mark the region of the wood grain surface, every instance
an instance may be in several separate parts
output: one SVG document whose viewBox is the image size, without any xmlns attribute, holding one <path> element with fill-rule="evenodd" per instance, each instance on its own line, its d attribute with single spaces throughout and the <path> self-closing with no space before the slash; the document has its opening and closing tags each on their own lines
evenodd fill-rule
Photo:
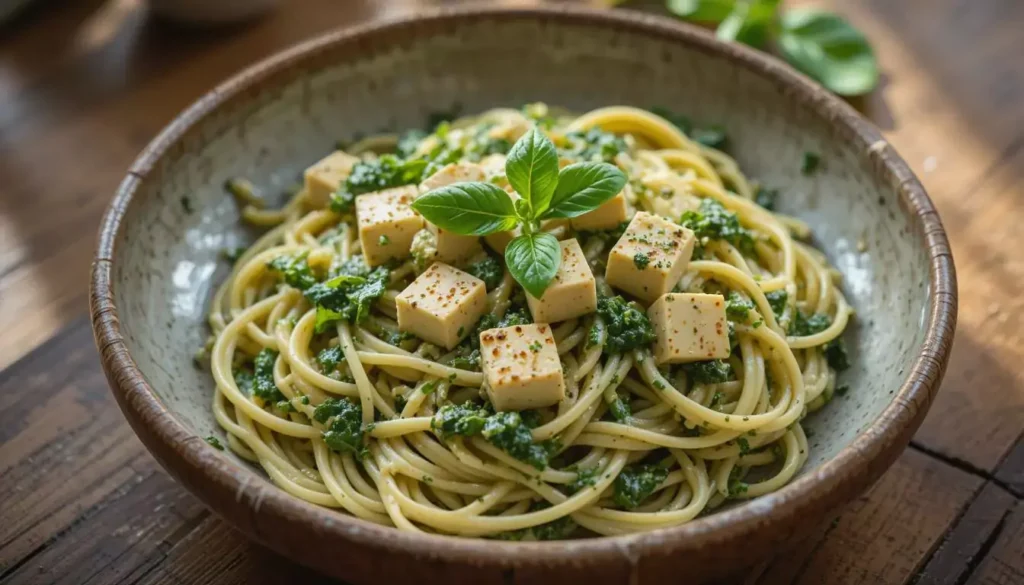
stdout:
<svg viewBox="0 0 1024 585">
<path fill-rule="evenodd" d="M 300 39 L 334 27 L 407 12 L 432 1 L 293 0 L 271 16 L 249 24 L 209 31 L 187 31 L 152 20 L 140 0 L 70 0 L 42 3 L 0 30 L 0 331 L 0 467 L 0 583 L 320 583 L 326 580 L 246 541 L 203 508 L 161 471 L 124 422 L 101 375 L 85 314 L 86 278 L 98 218 L 127 166 L 144 144 L 180 110 L 229 74 Z M 877 485 L 816 538 L 782 554 L 744 581 L 753 584 L 1015 584 L 1024 582 L 1024 376 L 1018 368 L 1021 356 L 1024 266 L 1018 253 L 1024 242 L 1024 33 L 1024 3 L 1017 0 L 825 0 L 808 2 L 842 11 L 871 37 L 886 75 L 881 89 L 855 104 L 880 126 L 926 184 L 950 232 L 961 284 L 960 326 L 943 388 L 913 445 Z"/>
</svg>

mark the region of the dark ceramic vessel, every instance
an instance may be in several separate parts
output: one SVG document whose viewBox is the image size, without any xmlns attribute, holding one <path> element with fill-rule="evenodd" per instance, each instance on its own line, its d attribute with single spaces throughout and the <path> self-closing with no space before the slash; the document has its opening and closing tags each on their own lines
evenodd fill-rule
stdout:
<svg viewBox="0 0 1024 585">
<path fill-rule="evenodd" d="M 239 530 L 292 559 L 354 583 L 562 583 L 586 580 L 593 583 L 709 581 L 770 556 L 788 541 L 809 533 L 877 479 L 904 449 L 936 393 L 946 363 L 956 321 L 956 282 L 951 254 L 940 220 L 920 183 L 875 128 L 844 103 L 775 60 L 738 46 L 722 44 L 695 28 L 631 12 L 532 8 L 455 10 L 328 34 L 251 67 L 199 100 L 161 133 L 134 162 L 104 218 L 91 278 L 92 321 L 107 377 L 123 412 L 150 451 L 187 488 Z M 465 112 L 541 100 L 580 111 L 609 104 L 662 105 L 728 129 L 731 151 L 749 175 L 782 190 L 781 210 L 810 222 L 818 243 L 845 276 L 844 288 L 858 314 L 851 336 L 855 366 L 842 379 L 852 390 L 806 422 L 813 432 L 810 459 L 800 475 L 782 490 L 673 528 L 632 536 L 546 543 L 513 543 L 396 532 L 300 501 L 273 486 L 259 470 L 207 445 L 202 438 L 217 431 L 210 409 L 214 381 L 190 361 L 205 336 L 204 313 L 213 287 L 227 272 L 218 250 L 247 241 L 233 202 L 221 189 L 226 178 L 245 174 L 261 186 L 291 184 L 299 170 L 330 150 L 335 141 L 363 133 L 420 126 L 429 112 L 460 104 Z M 811 178 L 799 173 L 804 151 L 820 152 L 824 168 Z"/>
</svg>

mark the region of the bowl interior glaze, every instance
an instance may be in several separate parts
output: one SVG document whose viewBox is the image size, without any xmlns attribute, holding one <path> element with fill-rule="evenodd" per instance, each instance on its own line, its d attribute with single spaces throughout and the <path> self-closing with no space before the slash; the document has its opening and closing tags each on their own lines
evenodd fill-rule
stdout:
<svg viewBox="0 0 1024 585">
<path fill-rule="evenodd" d="M 214 288 L 229 271 L 220 250 L 252 241 L 255 234 L 241 225 L 238 207 L 222 187 L 229 177 L 246 176 L 267 193 L 279 193 L 297 180 L 302 169 L 331 150 L 335 143 L 371 133 L 421 127 L 430 112 L 458 107 L 465 113 L 538 101 L 582 111 L 606 105 L 663 106 L 690 117 L 697 124 L 724 126 L 728 134 L 728 149 L 748 176 L 780 192 L 779 209 L 811 224 L 815 242 L 844 275 L 843 289 L 858 313 L 847 334 L 853 366 L 840 377 L 851 390 L 808 419 L 811 454 L 800 476 L 812 475 L 868 429 L 899 392 L 925 340 L 934 302 L 930 293 L 932 264 L 923 224 L 900 193 L 911 174 L 891 171 L 891 150 L 869 126 L 832 98 L 791 85 L 795 76 L 771 61 L 746 62 L 742 48 L 725 50 L 700 34 L 635 16 L 632 27 L 606 17 L 570 18 L 554 13 L 524 11 L 517 14 L 482 13 L 401 23 L 360 36 L 335 36 L 277 58 L 276 64 L 243 75 L 206 97 L 154 142 L 133 169 L 111 214 L 121 214 L 118 227 L 102 236 L 111 247 L 110 284 L 126 348 L 154 393 L 174 418 L 198 437 L 221 434 L 209 410 L 214 387 L 210 374 L 194 365 L 192 357 L 206 337 L 205 314 Z M 823 164 L 813 177 L 800 174 L 804 152 L 818 153 Z M 771 506 L 769 499 L 749 506 Z"/>
</svg>

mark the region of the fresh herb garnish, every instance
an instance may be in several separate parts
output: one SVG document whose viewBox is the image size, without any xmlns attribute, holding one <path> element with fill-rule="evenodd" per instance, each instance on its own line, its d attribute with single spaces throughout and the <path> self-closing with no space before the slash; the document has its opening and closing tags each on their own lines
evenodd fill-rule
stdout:
<svg viewBox="0 0 1024 585">
<path fill-rule="evenodd" d="M 839 15 L 812 8 L 794 8 L 782 12 L 779 0 L 666 0 L 667 10 L 682 18 L 697 22 L 717 24 L 717 35 L 720 39 L 740 42 L 759 48 L 772 43 L 784 59 L 837 94 L 847 96 L 864 94 L 875 88 L 879 78 L 878 66 L 874 53 L 864 35 Z"/>
<path fill-rule="evenodd" d="M 216 436 L 210 435 L 204 439 L 208 444 L 217 449 L 223 451 L 224 447 L 220 440 Z"/>
<path fill-rule="evenodd" d="M 540 131 L 533 127 L 513 145 L 506 162 L 506 175 L 510 184 L 521 197 L 515 202 L 499 186 L 481 182 L 461 182 L 435 189 L 417 198 L 412 207 L 434 225 L 458 234 L 482 236 L 521 227 L 522 234 L 511 241 L 505 251 L 506 264 L 513 277 L 534 297 L 540 298 L 556 274 L 561 260 L 561 248 L 553 235 L 540 231 L 540 220 L 576 217 L 594 209 L 621 191 L 627 179 L 619 169 L 606 163 L 585 162 L 573 164 L 559 170 L 557 153 L 553 143 Z"/>
</svg>

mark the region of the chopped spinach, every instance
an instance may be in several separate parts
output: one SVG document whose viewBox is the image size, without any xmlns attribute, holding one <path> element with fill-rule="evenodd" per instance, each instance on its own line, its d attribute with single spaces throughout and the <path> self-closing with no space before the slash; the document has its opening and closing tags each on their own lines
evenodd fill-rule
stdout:
<svg viewBox="0 0 1024 585">
<path fill-rule="evenodd" d="M 326 348 L 319 352 L 316 359 L 321 368 L 324 373 L 334 372 L 337 368 L 344 358 L 344 353 L 340 345 Z"/>
<path fill-rule="evenodd" d="M 722 360 L 710 360 L 708 361 L 702 361 L 685 364 L 682 367 L 687 376 L 692 382 L 704 384 L 716 384 L 728 381 L 732 373 L 732 368 L 728 361 Z"/>
<path fill-rule="evenodd" d="M 751 310 L 755 308 L 752 302 L 744 298 L 734 291 L 731 291 L 727 297 L 726 310 L 727 317 L 731 320 L 741 323 L 746 323 L 749 319 Z"/>
<path fill-rule="evenodd" d="M 259 398 L 266 404 L 275 403 L 286 399 L 274 382 L 274 367 L 279 352 L 268 348 L 263 348 L 255 358 L 252 391 L 253 395 Z"/>
<path fill-rule="evenodd" d="M 295 255 L 285 255 L 279 256 L 270 261 L 267 265 L 271 270 L 281 273 L 286 284 L 297 289 L 304 291 L 308 289 L 317 283 L 317 279 L 307 261 L 305 253 Z"/>
<path fill-rule="evenodd" d="M 628 147 L 625 140 L 621 137 L 595 127 L 584 131 L 570 132 L 565 136 L 569 144 L 559 152 L 563 157 L 581 161 L 604 162 L 613 162 L 618 153 L 626 151 Z"/>
<path fill-rule="evenodd" d="M 779 289 L 765 294 L 767 300 L 772 310 L 777 317 L 781 317 L 784 312 L 788 299 L 788 294 L 785 289 Z"/>
<path fill-rule="evenodd" d="M 484 282 L 487 291 L 490 291 L 500 285 L 504 277 L 504 268 L 500 260 L 493 256 L 488 255 L 487 257 L 477 262 L 471 264 L 465 269 L 468 273 L 478 278 Z"/>
<path fill-rule="evenodd" d="M 643 464 L 630 466 L 623 469 L 615 480 L 614 484 L 613 501 L 623 508 L 630 509 L 636 508 L 645 500 L 667 479 L 668 470 L 657 465 Z"/>
<path fill-rule="evenodd" d="M 702 199 L 698 211 L 688 211 L 683 214 L 680 220 L 680 224 L 693 231 L 699 240 L 713 240 L 718 239 L 726 241 L 736 247 L 742 252 L 749 254 L 753 252 L 754 238 L 750 231 L 742 227 L 736 214 L 728 211 L 718 201 L 708 198 Z"/>
<path fill-rule="evenodd" d="M 354 454 L 361 457 L 366 453 L 363 439 L 364 431 L 362 421 L 362 408 L 360 404 L 347 398 L 337 398 L 331 397 L 315 408 L 313 416 L 314 420 L 324 425 L 328 429 L 322 432 L 322 437 L 329 448 L 335 451 Z"/>
<path fill-rule="evenodd" d="M 650 344 L 655 340 L 655 333 L 652 325 L 646 314 L 639 305 L 634 302 L 627 302 L 621 295 L 612 297 L 603 297 L 598 300 L 597 312 L 603 321 L 607 332 L 607 337 L 605 347 L 610 353 L 620 353 Z"/>
</svg>

